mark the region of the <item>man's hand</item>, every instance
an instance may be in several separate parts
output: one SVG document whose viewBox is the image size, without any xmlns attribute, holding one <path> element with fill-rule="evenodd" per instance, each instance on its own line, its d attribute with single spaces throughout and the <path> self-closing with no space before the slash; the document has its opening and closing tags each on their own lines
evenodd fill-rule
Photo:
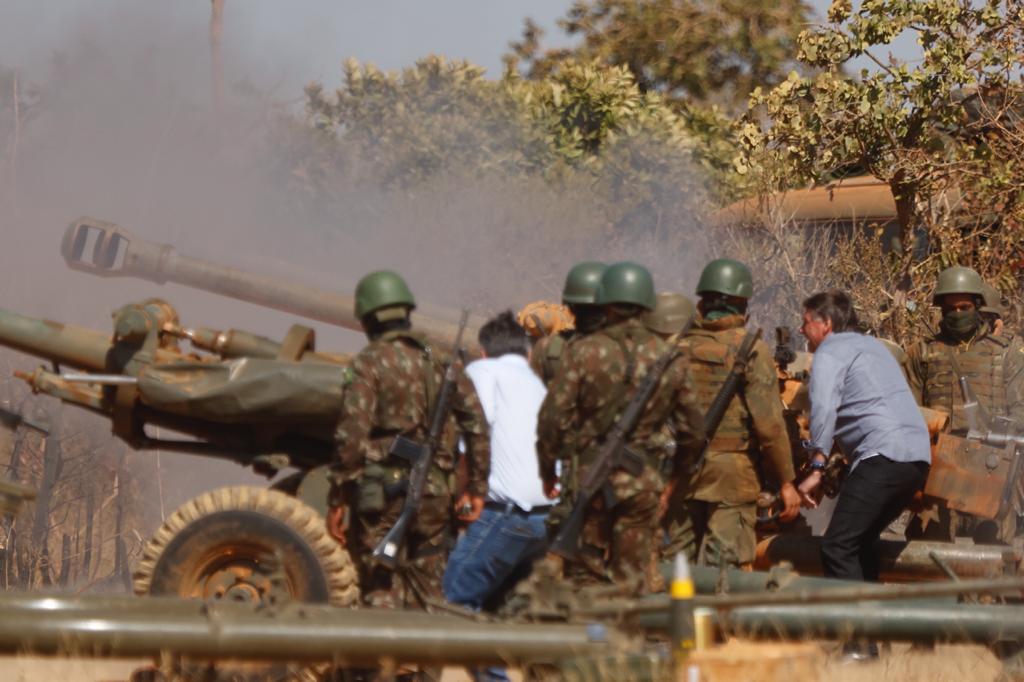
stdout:
<svg viewBox="0 0 1024 682">
<path fill-rule="evenodd" d="M 797 489 L 790 481 L 782 485 L 780 492 L 780 497 L 783 504 L 783 508 L 779 514 L 779 520 L 787 523 L 793 521 L 799 514 L 801 503 L 801 497 Z"/>
<path fill-rule="evenodd" d="M 822 474 L 821 470 L 815 470 L 810 473 L 800 484 L 797 488 L 801 503 L 805 507 L 812 509 L 817 508 L 819 496 L 816 494 L 821 484 Z"/>
<path fill-rule="evenodd" d="M 337 542 L 344 547 L 347 542 L 346 533 L 348 528 L 346 506 L 331 506 L 328 510 L 326 524 L 328 532 Z"/>
<path fill-rule="evenodd" d="M 456 503 L 456 514 L 458 519 L 465 522 L 472 522 L 477 520 L 482 512 L 484 505 L 484 498 L 480 496 L 463 493 Z"/>
<path fill-rule="evenodd" d="M 559 497 L 560 493 L 560 482 L 557 476 L 552 475 L 550 476 L 543 476 L 542 479 L 543 490 L 546 497 L 553 500 Z"/>
</svg>

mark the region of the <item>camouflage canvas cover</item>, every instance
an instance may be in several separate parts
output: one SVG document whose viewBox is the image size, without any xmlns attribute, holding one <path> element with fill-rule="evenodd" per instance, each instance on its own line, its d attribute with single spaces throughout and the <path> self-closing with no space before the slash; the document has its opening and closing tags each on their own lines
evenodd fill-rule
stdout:
<svg viewBox="0 0 1024 682">
<path fill-rule="evenodd" d="M 256 358 L 242 358 L 221 362 L 185 361 L 150 365 L 137 377 L 140 400 L 154 409 L 189 417 L 230 424 L 240 423 L 251 424 L 263 422 L 276 424 L 299 423 L 323 423 L 332 425 L 338 421 L 347 367 L 324 364 L 291 362 Z"/>
</svg>

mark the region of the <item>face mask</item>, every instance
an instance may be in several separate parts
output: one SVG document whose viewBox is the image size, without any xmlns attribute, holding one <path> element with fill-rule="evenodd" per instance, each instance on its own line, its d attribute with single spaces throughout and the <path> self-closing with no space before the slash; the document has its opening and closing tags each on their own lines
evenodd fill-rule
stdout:
<svg viewBox="0 0 1024 682">
<path fill-rule="evenodd" d="M 981 322 L 980 316 L 977 310 L 970 310 L 968 311 L 952 311 L 947 313 L 943 316 L 942 323 L 943 330 L 951 336 L 958 340 L 968 340 L 974 335 Z"/>
<path fill-rule="evenodd" d="M 734 315 L 741 315 L 745 312 L 741 308 L 723 301 L 715 302 L 713 309 L 708 310 L 704 316 L 707 321 L 714 321 L 726 317 Z"/>
</svg>

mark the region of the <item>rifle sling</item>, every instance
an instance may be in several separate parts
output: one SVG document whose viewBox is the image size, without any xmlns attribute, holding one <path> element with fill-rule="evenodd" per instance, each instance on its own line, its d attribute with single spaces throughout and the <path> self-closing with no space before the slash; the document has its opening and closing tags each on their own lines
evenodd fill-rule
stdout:
<svg viewBox="0 0 1024 682">
<path fill-rule="evenodd" d="M 735 358 L 726 379 L 726 383 L 727 381 L 739 367 L 741 362 L 745 365 L 749 362 L 749 356 L 753 351 L 753 345 L 752 343 L 747 357 L 742 357 L 738 354 Z M 718 424 L 716 424 L 706 432 L 705 437 L 706 442 L 710 444 L 713 439 L 722 420 L 720 419 Z M 742 386 L 738 383 L 735 391 L 730 395 L 723 409 L 723 418 L 725 412 L 739 393 Z M 749 337 L 756 336 L 757 332 L 748 331 L 743 338 L 738 349 L 741 349 Z M 718 395 L 712 402 L 712 404 L 717 401 Z M 741 382 L 746 378 L 740 377 Z"/>
</svg>

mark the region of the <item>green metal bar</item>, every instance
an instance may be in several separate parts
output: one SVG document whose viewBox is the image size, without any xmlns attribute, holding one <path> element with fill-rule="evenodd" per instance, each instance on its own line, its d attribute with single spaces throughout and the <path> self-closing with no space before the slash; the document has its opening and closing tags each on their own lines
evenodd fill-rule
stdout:
<svg viewBox="0 0 1024 682">
<path fill-rule="evenodd" d="M 747 638 L 790 639 L 819 638 L 844 640 L 858 638 L 894 641 L 936 642 L 970 642 L 988 644 L 1006 640 L 1024 639 L 1024 606 L 987 606 L 957 605 L 946 608 L 899 606 L 812 605 L 808 606 L 779 606 L 745 607 L 732 610 L 721 616 L 721 623 L 724 629 Z"/>
<path fill-rule="evenodd" d="M 68 609 L 68 597 L 15 598 L 0 597 L 0 653 L 129 657 L 153 657 L 169 652 L 195 658 L 233 658 L 249 660 L 330 661 L 344 665 L 375 665 L 385 658 L 400 662 L 466 664 L 492 664 L 530 662 L 552 662 L 572 656 L 609 655 L 615 651 L 616 639 L 603 626 L 502 624 L 427 613 L 377 610 L 363 611 L 296 603 L 275 613 L 259 612 L 245 605 L 221 604 L 211 607 L 195 601 L 101 597 L 78 597 L 76 608 Z"/>
<path fill-rule="evenodd" d="M 105 371 L 107 364 L 107 356 L 112 344 L 110 336 L 93 330 L 27 316 L 8 310 L 0 309 L 0 345 L 53 362 L 93 371 Z"/>
</svg>

